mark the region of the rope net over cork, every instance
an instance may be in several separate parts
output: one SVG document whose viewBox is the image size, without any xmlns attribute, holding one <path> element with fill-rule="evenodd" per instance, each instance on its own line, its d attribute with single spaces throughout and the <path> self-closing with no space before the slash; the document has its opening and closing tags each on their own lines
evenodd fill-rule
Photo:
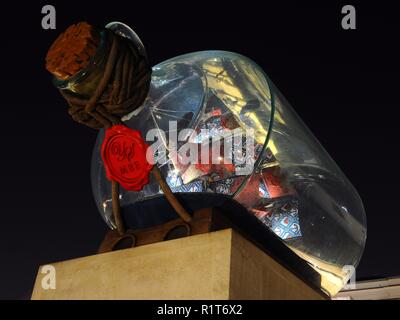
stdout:
<svg viewBox="0 0 400 320">
<path fill-rule="evenodd" d="M 78 92 L 60 89 L 61 93 L 69 105 L 68 112 L 75 121 L 96 129 L 109 127 L 120 122 L 120 118 L 134 110 L 142 104 L 147 95 L 151 77 L 151 68 L 146 58 L 140 54 L 136 47 L 127 39 L 118 35 L 107 29 L 98 29 L 85 22 L 80 22 L 67 28 L 53 43 L 46 56 L 46 69 L 54 75 L 59 81 L 69 81 L 85 71 L 99 55 L 99 46 L 105 46 L 101 48 L 105 56 L 104 69 L 97 83 L 93 86 L 94 90 L 85 96 Z M 100 62 L 97 68 L 102 67 Z"/>
</svg>

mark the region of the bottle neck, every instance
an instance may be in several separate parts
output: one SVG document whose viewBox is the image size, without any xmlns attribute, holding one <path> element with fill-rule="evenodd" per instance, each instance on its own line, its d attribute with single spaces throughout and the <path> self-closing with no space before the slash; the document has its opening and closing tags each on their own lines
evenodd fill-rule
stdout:
<svg viewBox="0 0 400 320">
<path fill-rule="evenodd" d="M 120 122 L 121 118 L 141 106 L 145 100 L 149 92 L 152 70 L 148 63 L 147 58 L 139 53 L 130 40 L 106 29 L 100 32 L 100 43 L 93 57 L 83 69 L 65 80 L 55 78 L 54 83 L 68 102 L 70 106 L 69 112 L 74 120 L 94 128 L 106 127 Z"/>
<path fill-rule="evenodd" d="M 65 90 L 73 93 L 83 98 L 89 98 L 94 92 L 103 76 L 107 60 L 107 56 L 110 48 L 110 36 L 104 31 L 100 31 L 100 42 L 95 54 L 90 60 L 88 65 L 74 75 L 64 80 L 54 77 L 53 80 L 54 85 L 61 91 Z"/>
</svg>

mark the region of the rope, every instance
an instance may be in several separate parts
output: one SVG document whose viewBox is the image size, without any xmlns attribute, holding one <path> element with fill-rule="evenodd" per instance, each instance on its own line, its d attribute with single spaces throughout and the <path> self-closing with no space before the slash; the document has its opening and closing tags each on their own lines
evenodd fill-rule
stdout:
<svg viewBox="0 0 400 320">
<path fill-rule="evenodd" d="M 76 121 L 95 129 L 106 128 L 116 124 L 121 124 L 120 118 L 134 110 L 142 104 L 149 89 L 151 74 L 151 69 L 146 58 L 140 55 L 137 49 L 130 44 L 129 40 L 106 30 L 106 37 L 112 41 L 110 51 L 106 63 L 104 72 L 99 84 L 89 99 L 85 99 L 71 92 L 60 90 L 61 94 L 67 101 L 70 107 L 68 111 L 72 118 Z"/>
</svg>

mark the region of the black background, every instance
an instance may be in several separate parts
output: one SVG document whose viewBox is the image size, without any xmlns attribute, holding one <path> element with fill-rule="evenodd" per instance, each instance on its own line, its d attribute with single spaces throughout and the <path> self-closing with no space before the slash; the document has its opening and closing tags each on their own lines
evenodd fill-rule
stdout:
<svg viewBox="0 0 400 320">
<path fill-rule="evenodd" d="M 397 246 L 400 222 L 398 186 L 398 135 L 399 121 L 397 117 L 399 82 L 399 19 L 395 6 L 389 2 L 374 1 L 370 4 L 351 1 L 321 1 L 314 3 L 303 1 L 243 1 L 229 2 L 185 1 L 181 2 L 121 1 L 94 2 L 84 1 L 9 2 L 2 4 L 0 46 L 1 105 L 0 148 L 1 169 L 0 220 L 0 298 L 30 299 L 38 265 L 93 254 L 107 229 L 95 206 L 90 187 L 90 160 L 96 132 L 73 122 L 66 113 L 66 104 L 53 86 L 44 68 L 44 58 L 48 48 L 57 35 L 72 23 L 84 20 L 99 26 L 116 20 L 125 22 L 136 31 L 144 43 L 153 65 L 171 57 L 196 50 L 218 49 L 238 52 L 251 58 L 263 68 L 352 182 L 363 198 L 368 220 L 368 237 L 365 252 L 357 271 L 357 279 L 400 275 L 400 259 Z M 46 4 L 55 5 L 57 12 L 57 30 L 41 29 L 41 7 Z M 352 3 L 357 9 L 357 30 L 341 29 L 341 7 Z"/>
</svg>

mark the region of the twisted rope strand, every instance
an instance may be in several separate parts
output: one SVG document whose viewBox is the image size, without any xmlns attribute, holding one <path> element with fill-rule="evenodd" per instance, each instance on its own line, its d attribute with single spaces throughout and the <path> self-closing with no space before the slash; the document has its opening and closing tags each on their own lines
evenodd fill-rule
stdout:
<svg viewBox="0 0 400 320">
<path fill-rule="evenodd" d="M 62 95 L 67 101 L 70 106 L 68 112 L 75 121 L 96 129 L 103 128 L 107 128 L 113 125 L 121 123 L 120 118 L 134 110 L 142 104 L 147 94 L 149 88 L 151 77 L 151 69 L 146 58 L 140 55 L 137 49 L 130 44 L 128 40 L 111 32 L 105 33 L 111 40 L 111 47 L 108 54 L 103 75 L 97 87 L 89 99 L 84 98 L 71 92 L 60 90 Z"/>
</svg>

